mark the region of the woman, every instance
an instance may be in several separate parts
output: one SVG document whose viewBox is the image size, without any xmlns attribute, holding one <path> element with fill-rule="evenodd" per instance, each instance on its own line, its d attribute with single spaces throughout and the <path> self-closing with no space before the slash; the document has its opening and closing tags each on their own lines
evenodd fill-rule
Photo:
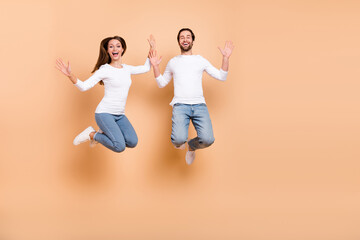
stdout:
<svg viewBox="0 0 360 240">
<path fill-rule="evenodd" d="M 69 63 L 66 65 L 61 59 L 57 59 L 56 64 L 57 69 L 67 76 L 76 87 L 81 91 L 86 91 L 92 88 L 98 83 L 104 85 L 105 91 L 103 98 L 97 107 L 95 113 L 95 119 L 100 129 L 97 133 L 92 126 L 87 128 L 74 139 L 73 144 L 76 145 L 91 140 L 91 146 L 98 142 L 115 152 L 120 152 L 124 151 L 126 147 L 132 148 L 137 145 L 138 139 L 135 130 L 125 115 L 125 106 L 131 82 L 130 75 L 145 73 L 150 70 L 150 61 L 147 57 L 145 64 L 141 66 L 131 66 L 122 63 L 122 57 L 126 50 L 126 44 L 124 38 L 117 36 L 105 38 L 101 43 L 98 60 L 93 71 L 94 73 L 90 78 L 85 81 L 81 81 L 73 74 Z M 153 51 L 155 47 L 155 40 L 151 34 L 149 41 L 150 47 L 150 51 Z"/>
</svg>

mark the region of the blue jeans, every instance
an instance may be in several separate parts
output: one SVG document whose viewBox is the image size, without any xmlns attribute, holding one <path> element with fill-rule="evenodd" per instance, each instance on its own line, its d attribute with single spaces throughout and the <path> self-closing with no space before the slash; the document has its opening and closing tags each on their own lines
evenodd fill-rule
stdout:
<svg viewBox="0 0 360 240">
<path fill-rule="evenodd" d="M 177 103 L 173 106 L 172 117 L 172 127 L 171 140 L 174 146 L 179 147 L 187 141 L 189 124 L 191 119 L 197 133 L 197 137 L 191 139 L 188 143 L 191 149 L 195 150 L 208 147 L 214 142 L 213 130 L 208 110 L 206 104 L 183 104 Z"/>
<path fill-rule="evenodd" d="M 125 147 L 133 148 L 137 145 L 138 141 L 137 135 L 133 127 L 125 115 L 115 115 L 107 113 L 95 113 L 95 119 L 99 128 L 104 132 L 102 133 L 97 132 L 94 137 L 95 140 L 113 151 L 117 152 L 121 152 L 125 150 Z"/>
</svg>

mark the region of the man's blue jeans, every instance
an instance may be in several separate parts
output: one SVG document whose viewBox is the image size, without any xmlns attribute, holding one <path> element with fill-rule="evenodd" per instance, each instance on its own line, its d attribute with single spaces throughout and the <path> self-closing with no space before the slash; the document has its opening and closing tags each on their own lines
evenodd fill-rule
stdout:
<svg viewBox="0 0 360 240">
<path fill-rule="evenodd" d="M 188 138 L 188 131 L 190 120 L 191 120 L 194 126 L 197 133 L 197 137 L 191 139 L 188 143 L 191 149 L 195 150 L 208 147 L 214 142 L 213 130 L 208 110 L 206 104 L 183 104 L 177 103 L 173 105 L 172 120 L 172 129 L 171 140 L 174 146 L 178 147 L 185 143 Z"/>
<path fill-rule="evenodd" d="M 125 147 L 133 148 L 137 145 L 138 141 L 137 135 L 133 127 L 125 115 L 115 115 L 107 113 L 95 113 L 95 119 L 99 128 L 104 132 L 102 133 L 97 132 L 94 137 L 95 140 L 113 151 L 117 152 L 121 152 L 125 150 Z"/>
</svg>

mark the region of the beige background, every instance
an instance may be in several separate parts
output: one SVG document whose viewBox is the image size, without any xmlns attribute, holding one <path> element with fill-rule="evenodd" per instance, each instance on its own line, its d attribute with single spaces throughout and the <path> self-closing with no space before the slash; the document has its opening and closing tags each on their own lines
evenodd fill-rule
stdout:
<svg viewBox="0 0 360 240">
<path fill-rule="evenodd" d="M 359 149 L 360 121 L 360 46 L 360 2 L 356 0 L 332 1 L 268 1 L 264 0 L 246 1 L 188 1 L 70 1 L 15 1 L 0 2 L 1 42 L 0 134 L 0 240 L 56 240 L 140 239 L 205 240 L 219 239 L 276 240 L 356 240 L 360 239 L 360 153 Z M 218 68 L 221 64 L 221 55 L 217 48 L 230 38 L 236 46 L 230 64 L 230 71 L 226 83 L 217 81 L 204 74 L 204 90 L 213 123 L 216 141 L 210 148 L 197 152 L 197 160 L 190 167 L 185 165 L 185 152 L 173 149 L 170 141 L 172 84 L 163 89 L 158 88 L 151 72 L 134 77 L 127 104 L 127 114 L 139 136 L 139 145 L 118 155 L 101 146 L 91 149 L 85 144 L 76 147 L 72 145 L 73 138 L 88 125 L 95 125 L 94 111 L 103 94 L 103 88 L 98 85 L 89 92 L 81 93 L 54 68 L 55 58 L 60 57 L 71 61 L 73 71 L 82 79 L 88 78 L 97 58 L 100 41 L 107 36 L 120 35 L 126 39 L 128 46 L 123 62 L 134 65 L 144 64 L 148 49 L 146 38 L 151 32 L 156 36 L 159 52 L 163 56 L 162 71 L 169 59 L 179 53 L 175 35 L 181 27 L 191 27 L 197 36 L 193 53 L 202 55 Z"/>
</svg>

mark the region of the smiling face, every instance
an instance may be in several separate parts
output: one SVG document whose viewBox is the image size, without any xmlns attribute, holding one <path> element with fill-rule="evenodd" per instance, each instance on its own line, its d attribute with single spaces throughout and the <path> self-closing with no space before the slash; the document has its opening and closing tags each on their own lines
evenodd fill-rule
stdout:
<svg viewBox="0 0 360 240">
<path fill-rule="evenodd" d="M 121 44 L 119 40 L 115 39 L 111 39 L 108 44 L 107 51 L 112 61 L 116 61 L 120 59 L 123 51 L 124 51 Z"/>
<path fill-rule="evenodd" d="M 187 52 L 191 50 L 193 45 L 193 40 L 192 35 L 190 31 L 184 30 L 186 31 L 182 31 L 179 35 L 178 43 L 179 43 L 180 48 L 182 52 Z"/>
</svg>

